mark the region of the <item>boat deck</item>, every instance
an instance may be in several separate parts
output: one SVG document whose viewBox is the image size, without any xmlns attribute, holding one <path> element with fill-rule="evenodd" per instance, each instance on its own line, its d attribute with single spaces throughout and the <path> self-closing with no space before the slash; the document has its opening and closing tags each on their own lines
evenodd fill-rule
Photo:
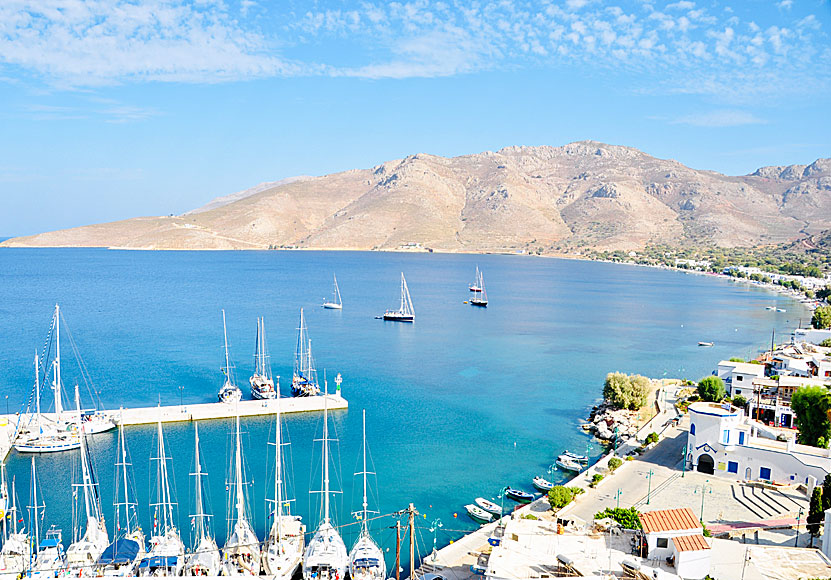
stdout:
<svg viewBox="0 0 831 580">
<path fill-rule="evenodd" d="M 107 412 L 118 422 L 120 416 L 126 425 L 154 424 L 161 418 L 162 423 L 233 418 L 238 413 L 242 417 L 269 415 L 276 413 L 277 399 L 266 400 L 243 400 L 237 403 L 223 403 L 219 402 L 161 406 L 125 408 Z M 284 414 L 322 411 L 324 407 L 324 395 L 307 397 L 280 398 L 280 411 Z M 11 450 L 13 437 L 18 415 L 0 415 L 0 458 L 5 458 Z M 348 408 L 348 401 L 339 394 L 331 394 L 326 397 L 328 410 L 342 410 Z M 45 413 L 46 418 L 51 415 Z"/>
</svg>

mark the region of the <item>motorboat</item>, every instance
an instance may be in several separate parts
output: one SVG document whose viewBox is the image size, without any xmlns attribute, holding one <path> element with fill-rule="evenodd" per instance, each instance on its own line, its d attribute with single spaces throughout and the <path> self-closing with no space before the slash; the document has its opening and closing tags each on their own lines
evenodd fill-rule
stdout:
<svg viewBox="0 0 831 580">
<path fill-rule="evenodd" d="M 533 485 L 539 490 L 545 492 L 550 491 L 553 487 L 554 484 L 540 476 L 538 476 L 533 478 Z"/>
<path fill-rule="evenodd" d="M 502 507 L 494 502 L 481 497 L 477 497 L 474 501 L 475 504 L 482 509 L 495 515 L 502 515 Z"/>
<path fill-rule="evenodd" d="M 492 521 L 495 515 L 489 512 L 476 505 L 472 504 L 467 504 L 465 508 L 470 517 L 476 521 L 480 523 L 487 523 Z"/>
<path fill-rule="evenodd" d="M 509 487 L 507 487 L 505 493 L 506 497 L 512 499 L 521 503 L 528 503 L 534 499 L 533 494 L 520 490 Z"/>
</svg>

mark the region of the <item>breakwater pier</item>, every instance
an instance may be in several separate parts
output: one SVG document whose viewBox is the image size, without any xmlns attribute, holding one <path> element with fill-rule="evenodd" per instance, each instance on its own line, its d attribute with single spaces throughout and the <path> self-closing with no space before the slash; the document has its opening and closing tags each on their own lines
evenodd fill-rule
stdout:
<svg viewBox="0 0 831 580">
<path fill-rule="evenodd" d="M 218 402 L 142 407 L 133 407 L 100 412 L 111 417 L 116 424 L 132 425 L 153 424 L 160 420 L 164 423 L 227 419 L 235 416 L 248 417 L 275 414 L 279 405 L 280 414 L 288 414 L 324 411 L 324 402 L 329 411 L 348 409 L 348 401 L 338 393 L 308 397 L 301 397 L 255 400 L 244 400 L 234 403 L 224 403 Z M 0 415 L 0 458 L 5 459 L 11 450 L 14 443 L 13 439 L 18 422 L 22 416 L 17 414 Z M 54 420 L 56 415 L 44 412 L 43 417 L 47 420 Z M 70 412 L 66 412 L 64 416 L 65 420 Z"/>
</svg>

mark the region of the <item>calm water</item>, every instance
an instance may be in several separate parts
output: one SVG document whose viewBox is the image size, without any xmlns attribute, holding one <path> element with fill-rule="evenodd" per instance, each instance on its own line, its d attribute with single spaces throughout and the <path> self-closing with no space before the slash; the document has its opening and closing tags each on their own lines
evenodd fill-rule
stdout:
<svg viewBox="0 0 831 580">
<path fill-rule="evenodd" d="M 562 449 L 585 450 L 588 440 L 579 430 L 580 421 L 600 396 L 605 373 L 616 370 L 661 376 L 698 378 L 711 372 L 720 358 L 750 355 L 769 342 L 771 329 L 786 337 L 807 311 L 789 298 L 709 277 L 610 264 L 508 256 L 301 252 L 131 252 L 81 249 L 51 250 L 0 249 L 0 402 L 17 411 L 31 392 L 33 352 L 42 348 L 54 304 L 58 302 L 105 407 L 213 401 L 222 380 L 222 308 L 226 309 L 231 347 L 239 384 L 246 384 L 252 368 L 257 316 L 265 316 L 273 369 L 288 393 L 299 309 L 305 307 L 318 370 L 342 374 L 350 411 L 333 414 L 339 437 L 337 519 L 340 524 L 356 521 L 349 514 L 360 506 L 359 487 L 351 474 L 358 470 L 362 409 L 366 409 L 369 445 L 378 480 L 373 502 L 386 515 L 413 502 L 421 513 L 420 552 L 432 549 L 431 521 L 440 517 L 439 546 L 473 527 L 462 507 L 477 496 L 494 497 L 506 483 L 532 491 L 530 479 L 546 470 Z M 309 500 L 308 490 L 319 488 L 319 451 L 311 442 L 320 431 L 319 415 L 286 417 L 292 445 L 296 507 L 313 529 L 317 522 L 317 505 Z M 59 525 L 70 537 L 70 487 L 74 454 L 38 457 L 39 479 L 45 488 L 46 522 Z M 229 423 L 219 421 L 200 424 L 220 545 L 225 536 L 225 488 Z M 266 526 L 264 496 L 270 475 L 267 447 L 271 419 L 243 420 L 256 526 L 262 538 Z M 187 531 L 192 457 L 192 425 L 166 425 L 165 433 L 173 458 L 181 525 Z M 131 427 L 127 431 L 145 530 L 149 530 L 150 456 L 154 446 L 154 427 Z M 95 437 L 94 452 L 106 506 L 112 505 L 115 434 Z M 406 274 L 417 315 L 416 324 L 385 323 L 373 317 L 399 304 L 399 271 Z M 484 271 L 490 302 L 487 310 L 464 305 L 477 263 Z M 28 497 L 29 458 L 11 454 L 8 464 L 24 506 Z M 331 293 L 331 273 L 337 273 L 345 306 L 343 311 L 324 310 L 318 305 Z M 376 535 L 394 558 L 393 518 L 375 520 Z M 64 382 L 69 386 L 80 380 L 76 363 L 65 353 Z M 356 525 L 343 532 L 348 546 L 354 541 Z M 698 340 L 715 341 L 715 348 L 697 348 Z M 787 313 L 764 310 L 774 304 Z"/>
</svg>

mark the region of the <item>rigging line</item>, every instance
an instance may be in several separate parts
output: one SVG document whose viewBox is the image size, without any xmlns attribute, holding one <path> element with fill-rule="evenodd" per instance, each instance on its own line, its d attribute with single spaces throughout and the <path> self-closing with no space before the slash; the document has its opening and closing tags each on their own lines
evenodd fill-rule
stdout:
<svg viewBox="0 0 831 580">
<path fill-rule="evenodd" d="M 62 311 L 61 310 L 60 317 L 63 322 L 65 331 L 69 339 L 70 345 L 77 362 L 78 362 L 80 371 L 86 387 L 90 395 L 94 394 L 93 403 L 97 402 L 97 409 L 103 409 L 99 391 L 97 390 L 85 363 L 81 356 L 80 351 L 75 341 L 68 324 L 66 321 Z"/>
</svg>

